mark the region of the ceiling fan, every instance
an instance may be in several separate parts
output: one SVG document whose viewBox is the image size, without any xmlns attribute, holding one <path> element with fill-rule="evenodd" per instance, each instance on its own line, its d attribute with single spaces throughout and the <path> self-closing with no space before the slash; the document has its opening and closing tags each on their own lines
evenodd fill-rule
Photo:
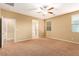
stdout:
<svg viewBox="0 0 79 59">
<path fill-rule="evenodd" d="M 41 9 L 36 13 L 42 13 L 44 15 L 48 14 L 52 14 L 55 15 L 53 12 L 54 7 L 44 6 L 38 8 Z"/>
</svg>

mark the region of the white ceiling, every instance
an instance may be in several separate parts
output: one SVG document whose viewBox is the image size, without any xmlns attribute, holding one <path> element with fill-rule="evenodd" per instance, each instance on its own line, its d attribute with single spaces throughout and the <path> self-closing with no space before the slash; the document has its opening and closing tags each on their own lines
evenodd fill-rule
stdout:
<svg viewBox="0 0 79 59">
<path fill-rule="evenodd" d="M 71 12 L 79 10 L 79 3 L 15 3 L 15 6 L 13 7 L 6 4 L 0 3 L 0 7 L 4 9 L 8 10 L 19 13 L 26 15 L 27 15 L 39 18 L 40 19 L 45 19 L 56 16 L 60 15 Z M 53 6 L 54 7 L 53 12 L 55 15 L 50 14 L 46 14 L 44 17 L 42 13 L 38 13 L 36 12 L 39 8 L 40 6 L 44 6 L 45 5 L 49 5 L 50 7 Z"/>
</svg>

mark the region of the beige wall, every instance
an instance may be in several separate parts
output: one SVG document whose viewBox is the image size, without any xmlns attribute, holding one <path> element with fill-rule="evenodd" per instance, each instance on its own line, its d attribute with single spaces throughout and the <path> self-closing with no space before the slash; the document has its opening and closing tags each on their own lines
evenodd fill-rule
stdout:
<svg viewBox="0 0 79 59">
<path fill-rule="evenodd" d="M 1 10 L 1 13 L 3 17 L 6 17 L 16 19 L 16 41 L 26 40 L 32 38 L 32 19 L 38 19 L 30 16 L 28 16 L 22 15 L 17 13 L 4 10 Z"/>
<path fill-rule="evenodd" d="M 15 19 L 6 19 L 7 21 L 7 25 L 6 23 L 7 27 L 7 40 L 13 40 L 15 37 Z"/>
<path fill-rule="evenodd" d="M 40 37 L 44 37 L 44 20 L 39 20 L 39 35 Z"/>
<path fill-rule="evenodd" d="M 58 16 L 48 19 L 45 21 L 45 26 L 46 26 L 46 23 L 47 21 L 51 21 L 52 25 L 51 26 L 52 27 L 52 30 L 51 31 L 45 31 L 46 32 L 46 37 L 54 39 L 55 38 L 55 39 L 66 40 L 66 41 L 72 41 L 73 42 L 79 43 L 79 33 L 74 33 L 74 32 L 72 32 L 71 17 L 72 15 L 77 14 L 79 13 L 79 11 L 74 12 L 66 14 L 60 16 Z M 72 38 L 74 38 L 72 39 Z M 46 27 L 45 28 L 46 28 Z"/>
</svg>

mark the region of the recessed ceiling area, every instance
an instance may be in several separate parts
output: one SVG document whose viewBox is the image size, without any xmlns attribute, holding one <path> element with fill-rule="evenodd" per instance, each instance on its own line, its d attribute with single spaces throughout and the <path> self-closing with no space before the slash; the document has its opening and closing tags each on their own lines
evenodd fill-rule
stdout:
<svg viewBox="0 0 79 59">
<path fill-rule="evenodd" d="M 40 19 L 45 19 L 53 17 L 64 14 L 68 13 L 79 10 L 79 4 L 77 3 L 14 3 L 9 5 L 9 4 L 4 3 L 0 3 L 0 8 L 1 8 L 15 12 L 20 13 L 26 15 L 32 16 Z M 11 6 L 12 5 L 14 6 Z"/>
</svg>

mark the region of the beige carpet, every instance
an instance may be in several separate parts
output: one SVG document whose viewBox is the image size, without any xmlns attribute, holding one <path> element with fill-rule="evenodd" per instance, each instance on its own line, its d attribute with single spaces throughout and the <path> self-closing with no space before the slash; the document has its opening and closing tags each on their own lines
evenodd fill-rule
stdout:
<svg viewBox="0 0 79 59">
<path fill-rule="evenodd" d="M 6 55 L 11 56 L 11 55 L 14 56 L 58 56 L 56 55 L 61 56 L 68 55 L 66 56 L 75 55 L 79 55 L 79 45 L 78 44 L 74 44 L 66 42 L 53 39 L 39 38 L 41 39 L 35 39 L 22 42 L 15 43 L 11 43 L 4 46 L 6 47 L 0 49 L 0 55 L 8 56 Z"/>
</svg>

